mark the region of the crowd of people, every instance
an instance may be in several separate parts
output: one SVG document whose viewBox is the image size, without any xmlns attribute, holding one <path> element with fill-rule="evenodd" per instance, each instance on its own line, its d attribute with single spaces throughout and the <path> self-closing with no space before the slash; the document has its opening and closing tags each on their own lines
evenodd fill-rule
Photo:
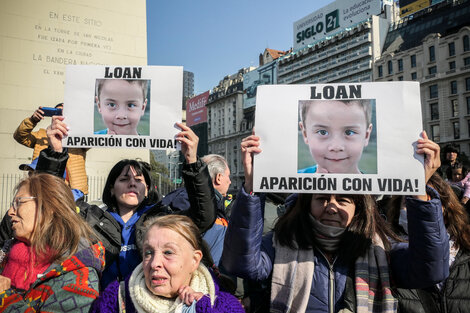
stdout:
<svg viewBox="0 0 470 313">
<path fill-rule="evenodd" d="M 470 224 L 465 206 L 470 196 L 470 177 L 457 159 L 457 151 L 450 146 L 444 150 L 445 159 L 441 167 L 440 146 L 428 138 L 424 131 L 417 140 L 415 152 L 424 156 L 426 191 L 424 195 L 381 197 L 365 194 L 292 194 L 287 199 L 282 212 L 271 231 L 264 232 L 264 210 L 267 195 L 253 192 L 253 161 L 256 154 L 262 153 L 263 139 L 253 133 L 241 141 L 241 150 L 245 179 L 234 201 L 229 193 L 230 170 L 226 160 L 218 155 L 197 156 L 198 136 L 184 124 L 176 123 L 181 130 L 177 135 L 184 161 L 182 172 L 184 186 L 163 197 L 155 190 L 150 165 L 140 160 L 121 160 L 110 169 L 102 194 L 103 206 L 86 203 L 84 196 L 88 190 L 68 180 L 72 151 L 62 146 L 62 141 L 69 133 L 63 116 L 53 116 L 51 125 L 41 133 L 41 145 L 32 164 L 26 167 L 31 173 L 16 186 L 13 200 L 0 226 L 0 312 L 345 312 L 467 312 L 470 300 Z M 30 124 L 30 131 L 42 117 L 40 107 L 24 125 Z"/>
</svg>

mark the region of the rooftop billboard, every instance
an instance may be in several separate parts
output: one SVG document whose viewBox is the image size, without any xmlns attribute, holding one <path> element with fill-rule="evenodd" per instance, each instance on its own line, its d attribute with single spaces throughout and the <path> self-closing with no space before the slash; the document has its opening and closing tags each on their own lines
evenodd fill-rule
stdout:
<svg viewBox="0 0 470 313">
<path fill-rule="evenodd" d="M 382 10 L 382 0 L 338 0 L 326 6 L 295 22 L 293 28 L 294 41 L 293 48 L 297 50 L 333 34 L 367 19 L 371 16 L 380 14 Z"/>
<path fill-rule="evenodd" d="M 202 123 L 207 121 L 207 110 L 206 105 L 208 100 L 209 94 L 209 90 L 203 93 L 187 100 L 186 107 L 186 125 L 190 127 L 191 126 Z"/>
<path fill-rule="evenodd" d="M 400 11 L 400 17 L 404 17 L 412 14 L 425 8 L 430 6 L 432 1 L 428 0 L 401 0 L 399 1 Z"/>
</svg>

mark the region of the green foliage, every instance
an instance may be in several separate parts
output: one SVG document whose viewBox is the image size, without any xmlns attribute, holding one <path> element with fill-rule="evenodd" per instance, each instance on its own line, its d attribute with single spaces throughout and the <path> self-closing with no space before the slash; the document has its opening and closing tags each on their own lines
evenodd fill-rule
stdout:
<svg viewBox="0 0 470 313">
<path fill-rule="evenodd" d="M 153 153 L 150 153 L 150 163 L 152 168 L 151 175 L 153 180 L 157 185 L 160 180 L 161 180 L 162 185 L 171 185 L 172 183 L 169 178 L 169 172 L 167 168 L 161 163 L 156 161 Z M 161 175 L 161 178 L 158 177 Z"/>
</svg>

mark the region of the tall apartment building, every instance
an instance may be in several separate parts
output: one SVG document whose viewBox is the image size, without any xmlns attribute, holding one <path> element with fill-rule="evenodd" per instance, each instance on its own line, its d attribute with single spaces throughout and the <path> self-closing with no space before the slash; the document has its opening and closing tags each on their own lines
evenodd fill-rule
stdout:
<svg viewBox="0 0 470 313">
<path fill-rule="evenodd" d="M 241 161 L 240 144 L 241 140 L 248 135 L 250 131 L 242 129 L 243 113 L 243 75 L 254 68 L 242 68 L 235 74 L 225 76 L 211 92 L 206 105 L 208 117 L 208 152 L 222 155 L 226 158 L 231 171 L 232 189 L 237 189 L 241 186 L 243 179 L 243 167 Z"/>
<path fill-rule="evenodd" d="M 398 18 L 398 10 L 395 5 L 385 5 L 378 15 L 366 16 L 366 18 L 348 27 L 338 28 L 336 33 L 325 36 L 320 36 L 314 41 L 298 49 L 279 59 L 278 84 L 311 84 L 372 81 L 372 67 L 373 59 L 379 56 L 386 37 L 389 25 Z M 343 10 L 342 3 L 337 1 L 338 10 Z"/>
<path fill-rule="evenodd" d="M 443 146 L 449 143 L 455 143 L 465 155 L 470 155 L 470 21 L 470 1 L 449 1 L 438 4 L 416 13 L 412 16 L 392 25 L 386 40 L 381 58 L 377 59 L 374 66 L 374 81 L 406 80 L 419 81 L 420 85 L 423 120 L 423 126 L 432 140 Z"/>
<path fill-rule="evenodd" d="M 183 110 L 186 110 L 186 101 L 193 96 L 194 96 L 194 73 L 189 71 L 183 71 Z"/>
</svg>

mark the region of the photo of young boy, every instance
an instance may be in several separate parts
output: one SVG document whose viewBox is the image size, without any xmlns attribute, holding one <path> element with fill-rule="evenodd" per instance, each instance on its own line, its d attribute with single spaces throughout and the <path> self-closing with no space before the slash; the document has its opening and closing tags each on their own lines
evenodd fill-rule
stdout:
<svg viewBox="0 0 470 313">
<path fill-rule="evenodd" d="M 149 113 L 150 101 L 149 96 L 150 84 L 150 80 L 146 80 L 108 79 L 97 79 L 95 86 L 95 103 L 94 134 L 123 135 L 149 135 Z"/>
<path fill-rule="evenodd" d="M 299 100 L 299 132 L 298 155 L 298 173 L 354 173 L 377 174 L 376 136 L 375 130 L 375 100 L 365 99 L 343 100 L 332 99 L 334 100 Z M 367 146 L 373 147 L 364 151 Z"/>
</svg>

